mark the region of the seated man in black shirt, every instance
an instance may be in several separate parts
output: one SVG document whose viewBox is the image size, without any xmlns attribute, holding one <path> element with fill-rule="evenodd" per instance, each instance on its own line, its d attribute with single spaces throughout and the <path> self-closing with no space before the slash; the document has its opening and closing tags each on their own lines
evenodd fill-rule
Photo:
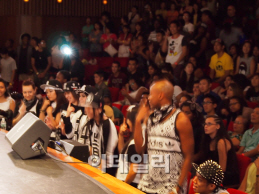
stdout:
<svg viewBox="0 0 259 194">
<path fill-rule="evenodd" d="M 246 93 L 246 99 L 252 102 L 256 102 L 259 103 L 259 73 L 256 73 L 251 80 L 251 89 L 250 87 Z"/>
<path fill-rule="evenodd" d="M 31 60 L 32 67 L 35 73 L 34 80 L 35 84 L 39 89 L 39 86 L 47 82 L 48 80 L 48 71 L 51 66 L 51 54 L 44 48 L 46 48 L 46 44 L 45 40 L 40 40 L 38 43 L 38 50 L 33 52 Z"/>
</svg>

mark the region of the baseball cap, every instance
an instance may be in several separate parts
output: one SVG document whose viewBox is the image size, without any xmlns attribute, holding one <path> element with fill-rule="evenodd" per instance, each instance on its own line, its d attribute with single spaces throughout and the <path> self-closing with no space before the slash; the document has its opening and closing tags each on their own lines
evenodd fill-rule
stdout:
<svg viewBox="0 0 259 194">
<path fill-rule="evenodd" d="M 49 80 L 45 83 L 47 84 L 43 84 L 39 87 L 42 89 L 45 91 L 47 90 L 45 89 L 50 89 L 54 90 L 63 91 L 62 88 L 62 84 L 58 81 L 54 79 L 50 79 L 52 80 Z"/>
<path fill-rule="evenodd" d="M 80 88 L 80 84 L 78 82 L 74 81 L 69 81 L 65 83 L 63 87 L 63 91 L 75 91 Z"/>
<path fill-rule="evenodd" d="M 211 41 L 211 42 L 213 45 L 217 42 L 221 44 L 223 46 L 225 46 L 225 44 L 223 40 L 219 38 L 216 39 Z"/>
<path fill-rule="evenodd" d="M 216 186 L 220 186 L 222 183 L 224 178 L 224 174 L 222 169 L 220 165 L 216 162 L 211 160 L 208 160 L 198 166 L 197 164 L 193 163 L 193 166 L 195 169 L 199 174 L 210 182 L 216 185 Z"/>
</svg>

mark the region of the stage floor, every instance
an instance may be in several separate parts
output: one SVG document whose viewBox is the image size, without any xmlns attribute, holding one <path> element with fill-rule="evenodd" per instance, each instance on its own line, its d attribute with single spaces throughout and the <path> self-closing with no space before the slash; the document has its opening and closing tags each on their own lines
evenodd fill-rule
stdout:
<svg viewBox="0 0 259 194">
<path fill-rule="evenodd" d="M 40 194 L 44 193 L 59 194 L 59 193 L 66 194 L 81 194 L 86 193 L 103 194 L 107 193 L 108 194 L 114 193 L 99 182 L 68 164 L 59 162 L 54 160 L 47 155 L 39 157 L 32 159 L 22 160 L 12 149 L 10 145 L 4 137 L 6 133 L 0 132 L 0 194 Z"/>
</svg>

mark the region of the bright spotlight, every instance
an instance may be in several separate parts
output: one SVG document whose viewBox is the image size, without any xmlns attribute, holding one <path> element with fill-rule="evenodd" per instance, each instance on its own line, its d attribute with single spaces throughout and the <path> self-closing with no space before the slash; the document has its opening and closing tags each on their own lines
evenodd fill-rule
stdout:
<svg viewBox="0 0 259 194">
<path fill-rule="evenodd" d="M 61 49 L 61 52 L 65 55 L 71 55 L 72 54 L 72 50 L 71 47 L 70 47 L 67 45 L 62 45 L 60 51 Z"/>
</svg>

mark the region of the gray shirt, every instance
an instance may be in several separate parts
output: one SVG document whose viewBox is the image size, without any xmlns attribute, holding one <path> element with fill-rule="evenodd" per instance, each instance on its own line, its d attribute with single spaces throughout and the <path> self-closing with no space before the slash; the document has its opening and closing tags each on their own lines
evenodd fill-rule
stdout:
<svg viewBox="0 0 259 194">
<path fill-rule="evenodd" d="M 6 59 L 1 59 L 0 63 L 1 69 L 1 76 L 6 82 L 10 82 L 12 81 L 11 78 L 13 70 L 16 70 L 17 69 L 15 60 L 13 58 L 9 57 Z"/>
</svg>

